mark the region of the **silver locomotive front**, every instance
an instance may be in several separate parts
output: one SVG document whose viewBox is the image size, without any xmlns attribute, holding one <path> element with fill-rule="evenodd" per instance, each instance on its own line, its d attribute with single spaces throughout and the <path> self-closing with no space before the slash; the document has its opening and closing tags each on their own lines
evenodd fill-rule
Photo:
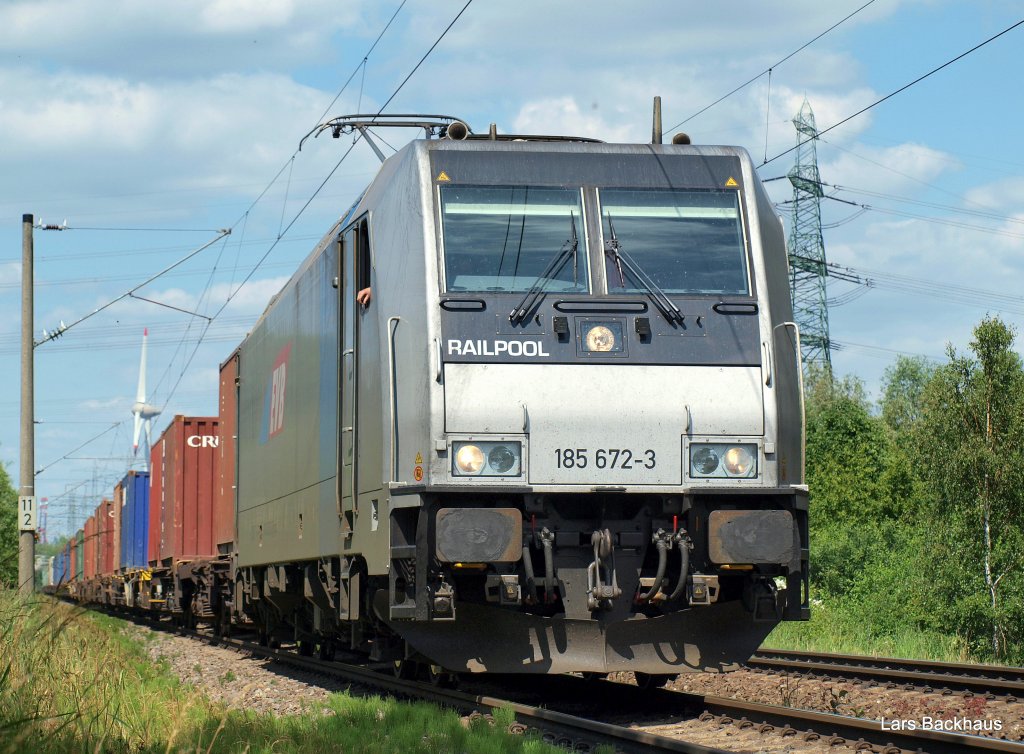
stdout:
<svg viewBox="0 0 1024 754">
<path fill-rule="evenodd" d="M 652 674 L 727 668 L 747 658 L 779 620 L 807 617 L 807 496 L 803 481 L 803 426 L 797 336 L 792 320 L 783 232 L 744 150 L 720 147 L 476 141 L 414 144 L 425 240 L 426 317 L 421 325 L 430 365 L 418 393 L 422 409 L 394 404 L 395 483 L 391 485 L 389 589 L 376 610 L 418 653 L 453 671 L 542 672 L 631 670 Z M 377 260 L 377 274 L 396 280 L 396 267 Z"/>
</svg>

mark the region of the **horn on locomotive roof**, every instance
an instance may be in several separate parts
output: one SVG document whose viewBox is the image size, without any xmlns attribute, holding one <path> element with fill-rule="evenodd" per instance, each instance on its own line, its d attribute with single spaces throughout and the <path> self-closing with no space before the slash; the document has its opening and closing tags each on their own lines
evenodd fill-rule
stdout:
<svg viewBox="0 0 1024 754">
<path fill-rule="evenodd" d="M 654 96 L 652 136 L 652 144 L 662 144 L 662 105 L 660 96 Z"/>
<path fill-rule="evenodd" d="M 654 96 L 654 102 L 652 136 L 652 144 L 659 144 L 663 143 L 662 117 L 662 105 L 660 96 Z M 671 142 L 674 145 L 687 145 L 691 144 L 691 140 L 688 134 L 680 132 L 673 135 Z"/>
<path fill-rule="evenodd" d="M 464 140 L 468 137 L 470 130 L 466 123 L 459 120 L 455 120 L 446 127 L 444 137 L 453 140 L 459 141 Z"/>
</svg>

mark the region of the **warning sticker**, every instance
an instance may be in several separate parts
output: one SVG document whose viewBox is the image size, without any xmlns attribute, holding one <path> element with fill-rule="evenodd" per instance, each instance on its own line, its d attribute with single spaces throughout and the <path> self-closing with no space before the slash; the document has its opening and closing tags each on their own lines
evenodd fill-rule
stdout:
<svg viewBox="0 0 1024 754">
<path fill-rule="evenodd" d="M 417 452 L 416 456 L 415 457 L 415 464 L 418 465 L 422 464 L 423 462 L 421 453 Z"/>
<path fill-rule="evenodd" d="M 437 177 L 435 181 L 442 182 L 447 182 L 451 180 L 445 171 L 442 170 Z"/>
<path fill-rule="evenodd" d="M 733 177 L 731 177 L 726 181 L 725 186 L 728 187 L 738 187 L 739 184 L 737 182 Z"/>
</svg>

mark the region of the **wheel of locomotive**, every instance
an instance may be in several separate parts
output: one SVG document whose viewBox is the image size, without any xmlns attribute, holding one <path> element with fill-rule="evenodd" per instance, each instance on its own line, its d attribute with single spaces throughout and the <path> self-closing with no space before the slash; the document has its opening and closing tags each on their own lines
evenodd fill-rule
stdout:
<svg viewBox="0 0 1024 754">
<path fill-rule="evenodd" d="M 219 608 L 217 616 L 213 624 L 214 634 L 217 638 L 229 636 L 231 628 L 231 619 L 230 608 L 226 603 L 222 601 Z"/>
<path fill-rule="evenodd" d="M 586 671 L 581 673 L 582 679 L 589 681 L 598 680 L 602 680 L 607 677 L 607 673 L 602 673 L 590 671 Z"/>
<path fill-rule="evenodd" d="M 298 653 L 300 656 L 311 657 L 314 655 L 315 646 L 313 641 L 309 639 L 303 639 L 298 641 L 297 646 Z"/>
<path fill-rule="evenodd" d="M 317 643 L 316 654 L 317 658 L 324 661 L 332 661 L 335 659 L 336 651 L 334 644 L 330 640 L 325 640 Z"/>
<path fill-rule="evenodd" d="M 269 646 L 270 642 L 269 635 L 266 628 L 262 625 L 258 625 L 257 630 L 257 643 L 261 646 L 265 647 Z"/>
<path fill-rule="evenodd" d="M 441 666 L 436 664 L 428 663 L 426 666 L 427 679 L 431 685 L 442 688 L 454 688 L 457 684 L 458 680 L 457 675 L 446 670 Z"/>
<path fill-rule="evenodd" d="M 393 660 L 392 665 L 392 669 L 393 675 L 397 678 L 405 680 L 410 680 L 415 678 L 417 674 L 417 663 L 411 660 L 402 658 Z"/>
<path fill-rule="evenodd" d="M 634 673 L 637 686 L 643 689 L 663 688 L 674 676 L 662 674 L 652 674 L 637 672 Z"/>
</svg>

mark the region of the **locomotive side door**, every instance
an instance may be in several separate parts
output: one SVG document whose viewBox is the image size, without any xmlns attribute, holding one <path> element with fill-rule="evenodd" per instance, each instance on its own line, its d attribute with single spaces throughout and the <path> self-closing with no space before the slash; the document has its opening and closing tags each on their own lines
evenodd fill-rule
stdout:
<svg viewBox="0 0 1024 754">
<path fill-rule="evenodd" d="M 340 434 L 337 478 L 339 509 L 342 519 L 342 530 L 350 545 L 357 512 L 357 504 L 354 456 L 356 425 L 357 372 L 356 367 L 356 333 L 357 329 L 355 260 L 358 254 L 359 238 L 358 225 L 353 225 L 341 236 L 339 288 L 340 304 L 339 340 L 340 352 L 339 367 L 340 371 L 339 430 Z"/>
</svg>

